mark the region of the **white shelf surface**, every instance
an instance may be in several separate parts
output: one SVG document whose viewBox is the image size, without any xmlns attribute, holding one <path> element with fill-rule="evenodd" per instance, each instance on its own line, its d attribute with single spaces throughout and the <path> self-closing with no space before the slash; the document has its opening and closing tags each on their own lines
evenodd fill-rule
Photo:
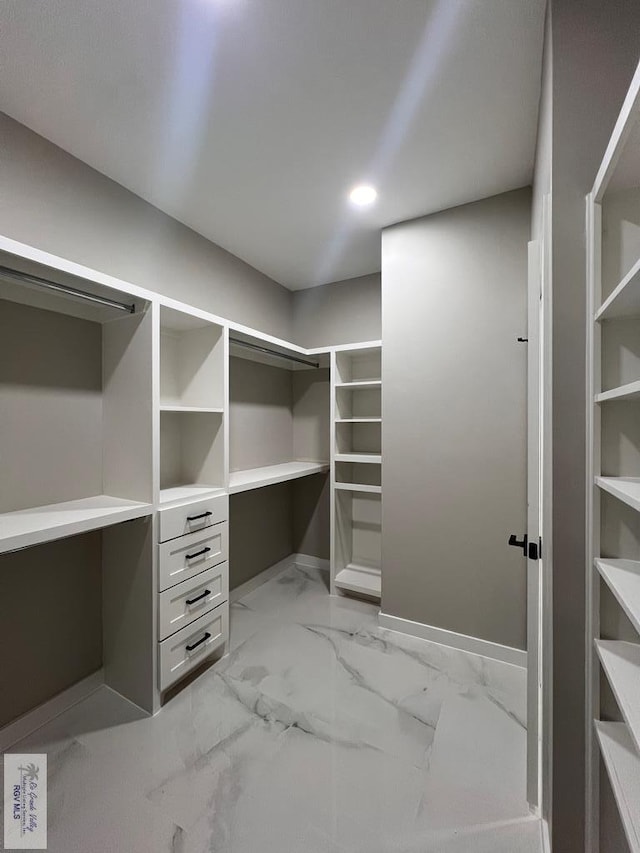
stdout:
<svg viewBox="0 0 640 853">
<path fill-rule="evenodd" d="M 335 581 L 335 585 L 341 589 L 359 594 L 380 598 L 381 594 L 381 572 L 379 568 L 355 563 L 350 563 L 336 574 Z"/>
<path fill-rule="evenodd" d="M 629 846 L 632 853 L 640 853 L 640 757 L 635 749 L 627 728 L 623 723 L 602 722 L 596 721 L 595 726 L 600 748 L 618 807 Z"/>
<path fill-rule="evenodd" d="M 382 381 L 377 379 L 375 380 L 364 380 L 338 383 L 334 384 L 336 388 L 341 388 L 354 390 L 378 388 L 381 388 Z"/>
<path fill-rule="evenodd" d="M 11 551 L 98 529 L 118 523 L 150 515 L 154 509 L 151 504 L 131 501 L 107 495 L 100 495 L 76 500 L 31 508 L 0 514 L 0 553 Z"/>
<path fill-rule="evenodd" d="M 319 473 L 329 471 L 329 463 L 322 461 L 312 462 L 292 461 L 289 462 L 233 472 L 230 475 L 229 493 L 233 494 L 275 484 Z"/>
<path fill-rule="evenodd" d="M 640 478 L 604 477 L 599 476 L 595 478 L 595 482 L 598 487 L 609 493 L 636 510 L 640 511 Z"/>
<path fill-rule="evenodd" d="M 629 272 L 616 287 L 597 311 L 595 317 L 596 321 L 600 321 L 625 317 L 640 317 L 640 261 L 639 259 Z"/>
<path fill-rule="evenodd" d="M 160 411 L 171 412 L 200 413 L 223 413 L 225 409 L 217 407 L 206 407 L 186 406 L 177 404 L 161 403 L 160 406 Z"/>
<path fill-rule="evenodd" d="M 596 559 L 595 564 L 598 571 L 609 587 L 636 630 L 640 633 L 640 561 L 636 561 L 624 559 Z"/>
<path fill-rule="evenodd" d="M 611 400 L 635 400 L 640 399 L 640 380 L 638 380 L 597 394 L 593 400 L 597 403 L 602 403 Z"/>
<path fill-rule="evenodd" d="M 382 487 L 378 485 L 359 484 L 347 483 L 341 483 L 335 482 L 335 489 L 356 492 L 363 492 L 375 494 L 382 494 Z"/>
<path fill-rule="evenodd" d="M 370 418 L 364 417 L 355 417 L 351 418 L 336 418 L 335 423 L 348 424 L 373 424 L 382 423 L 382 419 L 379 417 Z"/>
<path fill-rule="evenodd" d="M 621 641 L 595 640 L 595 646 L 603 668 L 636 746 L 640 750 L 640 644 Z"/>
<path fill-rule="evenodd" d="M 374 464 L 381 464 L 381 454 L 367 453 L 336 453 L 335 458 L 335 462 L 369 463 Z M 640 479 L 639 481 L 639 493 L 640 491 Z"/>
<path fill-rule="evenodd" d="M 159 503 L 163 508 L 169 504 L 186 502 L 219 494 L 226 494 L 225 490 L 218 486 L 202 484 L 191 484 L 171 487 L 160 490 Z"/>
</svg>

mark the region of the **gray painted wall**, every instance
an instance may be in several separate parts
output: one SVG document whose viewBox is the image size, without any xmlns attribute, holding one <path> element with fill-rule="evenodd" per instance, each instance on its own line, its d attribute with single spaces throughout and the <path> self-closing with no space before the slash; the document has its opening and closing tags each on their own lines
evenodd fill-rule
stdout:
<svg viewBox="0 0 640 853">
<path fill-rule="evenodd" d="M 293 340 L 299 344 L 308 347 L 335 345 L 381 339 L 381 277 L 378 273 L 345 281 L 293 292 Z"/>
<path fill-rule="evenodd" d="M 640 54 L 640 5 L 634 0 L 552 0 L 553 107 L 552 202 L 553 253 L 553 428 L 553 788 L 552 821 L 553 848 L 568 853 L 584 850 L 584 772 L 585 486 L 585 337 L 586 296 L 585 195 L 590 189 Z M 602 849 L 619 851 L 610 838 Z"/>
<path fill-rule="evenodd" d="M 292 298 L 290 292 L 250 266 L 159 211 L 133 194 L 0 112 L 0 234 L 61 256 L 159 293 L 181 300 L 229 319 L 287 339 L 292 335 Z"/>
<path fill-rule="evenodd" d="M 74 537 L 0 556 L 0 620 L 4 639 L 0 646 L 0 727 L 99 669 L 102 664 L 102 643 L 101 534 L 97 532 Z"/>
<path fill-rule="evenodd" d="M 530 190 L 523 189 L 385 229 L 382 241 L 383 368 L 383 566 L 382 609 L 386 613 L 514 647 L 525 648 L 525 562 L 520 551 L 507 547 L 508 534 L 526 529 L 526 348 L 515 339 L 526 330 L 527 247 L 530 225 Z"/>
</svg>

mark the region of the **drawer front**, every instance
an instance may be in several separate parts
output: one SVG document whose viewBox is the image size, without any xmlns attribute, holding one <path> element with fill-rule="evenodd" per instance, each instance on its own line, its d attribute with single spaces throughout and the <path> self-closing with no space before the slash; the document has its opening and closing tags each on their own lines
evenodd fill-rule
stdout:
<svg viewBox="0 0 640 853">
<path fill-rule="evenodd" d="M 228 495 L 220 495 L 202 499 L 178 506 L 159 510 L 159 541 L 163 542 L 198 531 L 222 521 L 226 521 L 228 517 Z"/>
<path fill-rule="evenodd" d="M 223 603 L 212 611 L 202 616 L 191 624 L 159 643 L 160 690 L 164 690 L 197 666 L 212 653 L 224 646 L 228 636 L 228 603 Z"/>
<path fill-rule="evenodd" d="M 201 532 L 196 532 L 159 545 L 159 591 L 161 592 L 177 584 L 192 578 L 204 570 L 228 560 L 227 521 L 206 528 Z"/>
<path fill-rule="evenodd" d="M 208 570 L 201 572 L 192 579 L 179 584 L 161 593 L 159 597 L 159 639 L 162 640 L 180 630 L 228 599 L 228 564 L 224 562 Z"/>
</svg>

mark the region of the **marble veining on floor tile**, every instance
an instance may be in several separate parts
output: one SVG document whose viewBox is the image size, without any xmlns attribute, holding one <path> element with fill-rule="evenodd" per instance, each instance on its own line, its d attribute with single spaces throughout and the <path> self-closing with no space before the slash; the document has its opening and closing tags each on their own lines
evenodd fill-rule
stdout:
<svg viewBox="0 0 640 853">
<path fill-rule="evenodd" d="M 181 692 L 151 719 L 105 687 L 11 749 L 16 752 L 47 751 L 49 758 L 49 851 L 62 852 L 188 853 L 437 853 L 540 853 L 540 823 L 530 817 L 525 796 L 526 716 L 525 671 L 378 628 L 376 608 L 368 603 L 328 596 L 326 577 L 320 570 L 298 567 L 287 570 L 231 605 L 231 653 Z"/>
</svg>

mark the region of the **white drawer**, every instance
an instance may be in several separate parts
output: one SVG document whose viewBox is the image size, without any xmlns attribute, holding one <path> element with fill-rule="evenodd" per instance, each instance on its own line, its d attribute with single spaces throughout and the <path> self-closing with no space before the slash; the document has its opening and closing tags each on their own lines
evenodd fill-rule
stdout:
<svg viewBox="0 0 640 853">
<path fill-rule="evenodd" d="M 159 541 L 164 542 L 205 528 L 222 521 L 226 521 L 228 517 L 228 494 L 211 497 L 159 510 Z"/>
<path fill-rule="evenodd" d="M 224 562 L 197 575 L 193 578 L 177 585 L 159 595 L 159 639 L 162 640 L 181 629 L 228 599 L 228 564 Z"/>
<path fill-rule="evenodd" d="M 228 603 L 223 603 L 212 611 L 202 616 L 191 624 L 170 637 L 159 643 L 159 661 L 160 689 L 164 690 L 202 662 L 212 653 L 224 645 L 228 637 Z"/>
<path fill-rule="evenodd" d="M 213 526 L 209 526 L 202 531 L 189 534 L 159 545 L 159 592 L 194 577 L 202 571 L 227 560 L 228 553 L 227 534 L 227 521 Z"/>
</svg>

